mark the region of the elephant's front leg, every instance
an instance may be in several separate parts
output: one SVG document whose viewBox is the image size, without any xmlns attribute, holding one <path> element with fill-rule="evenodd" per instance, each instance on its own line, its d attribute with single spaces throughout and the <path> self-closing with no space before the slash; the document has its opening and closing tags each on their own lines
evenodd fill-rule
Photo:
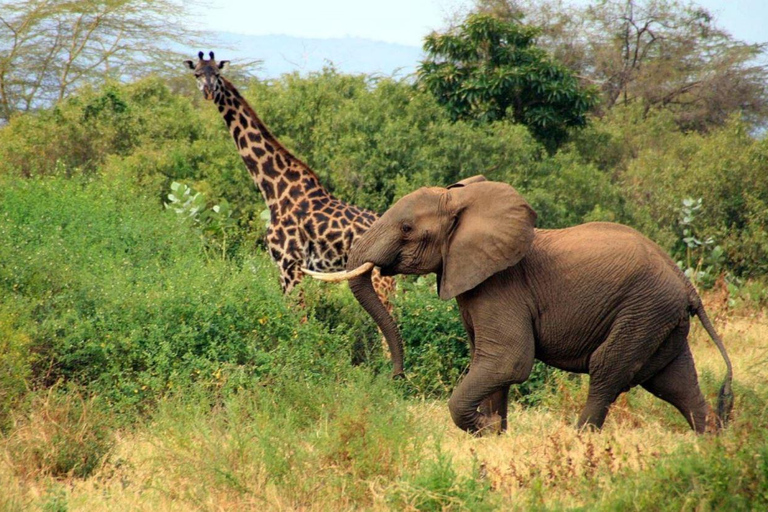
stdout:
<svg viewBox="0 0 768 512">
<path fill-rule="evenodd" d="M 534 347 L 533 336 L 529 333 L 514 341 L 485 340 L 480 332 L 476 332 L 474 354 L 469 373 L 455 389 L 449 401 L 449 409 L 454 423 L 460 428 L 472 433 L 477 433 L 497 427 L 506 428 L 507 400 L 509 385 L 524 382 L 530 374 L 534 359 Z"/>
<path fill-rule="evenodd" d="M 484 430 L 494 431 L 498 433 L 505 432 L 508 425 L 507 417 L 508 411 L 508 404 L 509 386 L 493 393 L 482 402 L 479 409 L 481 414 L 485 416 L 488 420 L 487 424 Z"/>
</svg>

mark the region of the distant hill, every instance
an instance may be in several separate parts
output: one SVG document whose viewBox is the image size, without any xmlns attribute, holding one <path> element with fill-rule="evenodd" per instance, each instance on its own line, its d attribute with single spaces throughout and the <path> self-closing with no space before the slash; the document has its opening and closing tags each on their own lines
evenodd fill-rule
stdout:
<svg viewBox="0 0 768 512">
<path fill-rule="evenodd" d="M 353 74 L 362 73 L 401 77 L 414 73 L 423 54 L 419 47 L 396 44 L 352 37 L 328 39 L 316 39 L 279 35 L 256 36 L 224 32 L 220 32 L 215 34 L 223 47 L 216 52 L 218 57 L 232 60 L 243 59 L 251 60 L 258 59 L 263 60 L 262 71 L 258 74 L 263 78 L 274 78 L 288 72 L 297 71 L 304 73 L 321 70 L 325 66 L 331 64 L 340 71 Z"/>
</svg>

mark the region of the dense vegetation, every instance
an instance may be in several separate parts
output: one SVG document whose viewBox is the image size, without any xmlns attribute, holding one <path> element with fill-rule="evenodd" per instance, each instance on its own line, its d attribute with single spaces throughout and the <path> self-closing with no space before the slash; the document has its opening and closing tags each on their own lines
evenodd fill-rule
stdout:
<svg viewBox="0 0 768 512">
<path fill-rule="evenodd" d="M 437 300 L 431 278 L 403 282 L 395 303 L 405 337 L 409 382 L 395 386 L 361 374 L 350 363 L 360 351 L 367 351 L 367 372 L 388 374 L 376 331 L 345 288 L 305 283 L 306 310 L 281 295 L 273 266 L 261 247 L 263 203 L 248 178 L 215 109 L 193 96 L 175 93 L 159 80 L 148 80 L 85 91 L 47 111 L 13 118 L 0 139 L 0 286 L 4 297 L 0 311 L 2 386 L 0 420 L 9 437 L 10 458 L 36 453 L 20 471 L 33 474 L 88 476 L 114 447 L 113 429 L 141 424 L 169 400 L 189 414 L 186 395 L 215 407 L 235 408 L 232 414 L 255 414 L 238 400 L 256 400 L 249 408 L 283 411 L 260 420 L 297 434 L 330 416 L 340 423 L 327 455 L 355 464 L 350 473 L 360 486 L 352 499 L 366 500 L 365 479 L 376 475 L 407 479 L 416 486 L 444 486 L 450 503 L 492 499 L 488 489 L 452 469 L 450 456 L 437 454 L 432 470 L 418 465 L 419 456 L 394 442 L 411 428 L 404 407 L 409 397 L 445 398 L 468 363 L 464 335 L 453 304 Z M 722 274 L 730 291 L 730 305 L 761 306 L 767 295 L 760 283 L 768 269 L 766 149 L 737 118 L 707 134 L 681 133 L 671 118 L 622 108 L 577 134 L 555 154 L 548 154 L 523 126 L 500 122 L 484 125 L 452 121 L 436 102 L 407 83 L 326 72 L 307 77 L 290 75 L 274 83 L 250 82 L 245 94 L 283 141 L 312 165 L 336 194 L 379 211 L 404 193 L 424 184 L 445 184 L 478 173 L 516 185 L 538 210 L 542 227 L 557 227 L 604 218 L 630 223 L 661 242 L 708 287 Z M 185 215 L 184 204 L 168 199 L 174 181 L 200 192 L 204 209 L 228 203 L 227 215 Z M 552 372 L 541 367 L 517 395 L 521 403 L 539 404 L 554 384 Z M 392 418 L 364 417 L 364 425 L 387 423 L 393 430 L 365 434 L 354 454 L 346 443 L 357 436 L 356 415 L 383 409 L 403 411 Z M 368 459 L 370 443 L 389 446 L 387 467 Z M 46 442 L 29 434 L 31 424 L 51 426 L 50 420 L 72 430 L 41 433 Z M 389 500 L 432 500 L 409 487 L 389 494 Z M 289 476 L 296 463 L 276 458 L 265 471 Z M 347 411 L 329 409 L 338 391 L 351 396 Z M 326 398 L 310 403 L 296 397 L 326 393 Z"/>
<path fill-rule="evenodd" d="M 297 508 L 492 509 L 500 506 L 533 509 L 593 505 L 598 508 L 764 508 L 768 502 L 768 440 L 763 426 L 768 420 L 763 310 L 768 300 L 768 144 L 753 116 L 734 111 L 698 130 L 682 122 L 680 108 L 649 108 L 647 101 L 604 103 L 583 128 L 558 129 L 556 146 L 513 116 L 457 117 L 422 82 L 344 75 L 330 69 L 309 76 L 287 75 L 275 81 L 239 80 L 236 84 L 280 140 L 315 169 L 325 185 L 341 198 L 379 212 L 418 186 L 448 184 L 476 174 L 515 185 L 539 213 L 539 227 L 556 228 L 599 219 L 629 223 L 663 245 L 702 289 L 709 289 L 736 368 L 737 405 L 734 425 L 721 437 L 693 439 L 678 414 L 640 390 L 617 403 L 603 434 L 578 434 L 569 428 L 586 393 L 586 381 L 538 366 L 529 382 L 514 389 L 511 435 L 477 441 L 455 430 L 446 415 L 445 399 L 468 365 L 465 337 L 454 303 L 437 299 L 432 277 L 401 280 L 394 308 L 405 338 L 407 381 L 392 382 L 376 329 L 345 287 L 303 282 L 304 307 L 280 293 L 276 270 L 263 248 L 264 207 L 215 108 L 201 99 L 190 75 L 89 87 L 38 112 L 12 116 L 0 130 L 0 479 L 0 509 L 95 509 L 148 499 L 143 508 Z M 694 331 L 695 351 L 705 393 L 714 394 L 722 371 L 719 354 Z"/>
<path fill-rule="evenodd" d="M 680 220 L 684 198 L 703 199 L 690 227 L 701 240 L 711 237 L 723 250 L 719 265 L 736 277 L 760 277 L 768 271 L 768 237 L 764 228 L 768 210 L 768 188 L 766 181 L 768 147 L 764 138 L 752 136 L 751 125 L 734 115 L 724 126 L 702 133 L 681 131 L 670 112 L 647 112 L 640 106 L 617 107 L 581 131 L 574 132 L 562 148 L 550 156 L 523 126 L 501 121 L 483 124 L 452 120 L 431 96 L 406 82 L 344 75 L 329 70 L 304 78 L 291 74 L 273 83 L 251 82 L 241 88 L 280 139 L 315 168 L 326 186 L 346 200 L 379 211 L 410 190 L 425 185 L 448 184 L 475 173 L 511 183 L 527 197 L 539 214 L 541 227 L 560 227 L 590 220 L 617 220 L 639 228 L 681 259 L 686 255 Z M 17 117 L 4 128 L 0 149 L 0 172 L 7 177 L 124 175 L 160 204 L 169 192 L 172 181 L 184 182 L 204 194 L 211 205 L 227 200 L 239 228 L 229 233 L 231 251 L 260 242 L 263 206 L 216 112 L 197 97 L 176 94 L 158 80 L 148 79 L 124 86 L 118 85 L 87 91 L 40 114 Z M 694 255 L 697 262 L 706 246 Z"/>
</svg>

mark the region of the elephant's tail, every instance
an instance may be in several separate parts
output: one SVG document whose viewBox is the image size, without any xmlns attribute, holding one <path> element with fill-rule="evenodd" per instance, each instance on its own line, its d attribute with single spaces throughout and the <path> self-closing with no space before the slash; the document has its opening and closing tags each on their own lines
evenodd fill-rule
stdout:
<svg viewBox="0 0 768 512">
<path fill-rule="evenodd" d="M 733 374 L 732 365 L 722 340 L 715 330 L 702 304 L 700 298 L 696 303 L 693 310 L 696 315 L 720 352 L 727 366 L 727 374 L 718 394 L 717 412 L 721 425 L 725 426 L 729 420 L 733 404 L 733 397 L 732 386 Z"/>
</svg>

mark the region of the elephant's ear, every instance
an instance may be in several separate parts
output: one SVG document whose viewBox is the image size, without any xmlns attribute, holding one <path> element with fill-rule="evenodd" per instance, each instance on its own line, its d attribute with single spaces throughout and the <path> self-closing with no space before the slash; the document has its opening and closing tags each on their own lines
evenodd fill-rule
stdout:
<svg viewBox="0 0 768 512">
<path fill-rule="evenodd" d="M 448 199 L 446 205 L 453 217 L 453 225 L 442 247 L 443 266 L 440 275 L 439 297 L 444 300 L 452 298 L 477 286 L 494 274 L 519 262 L 529 250 L 533 241 L 535 224 L 537 215 L 521 195 L 512 187 L 504 183 L 484 181 L 472 183 L 446 192 Z"/>
<path fill-rule="evenodd" d="M 487 181 L 483 175 L 474 175 L 476 176 L 469 177 L 448 186 L 447 189 L 460 188 L 472 183 L 483 182 Z"/>
</svg>

